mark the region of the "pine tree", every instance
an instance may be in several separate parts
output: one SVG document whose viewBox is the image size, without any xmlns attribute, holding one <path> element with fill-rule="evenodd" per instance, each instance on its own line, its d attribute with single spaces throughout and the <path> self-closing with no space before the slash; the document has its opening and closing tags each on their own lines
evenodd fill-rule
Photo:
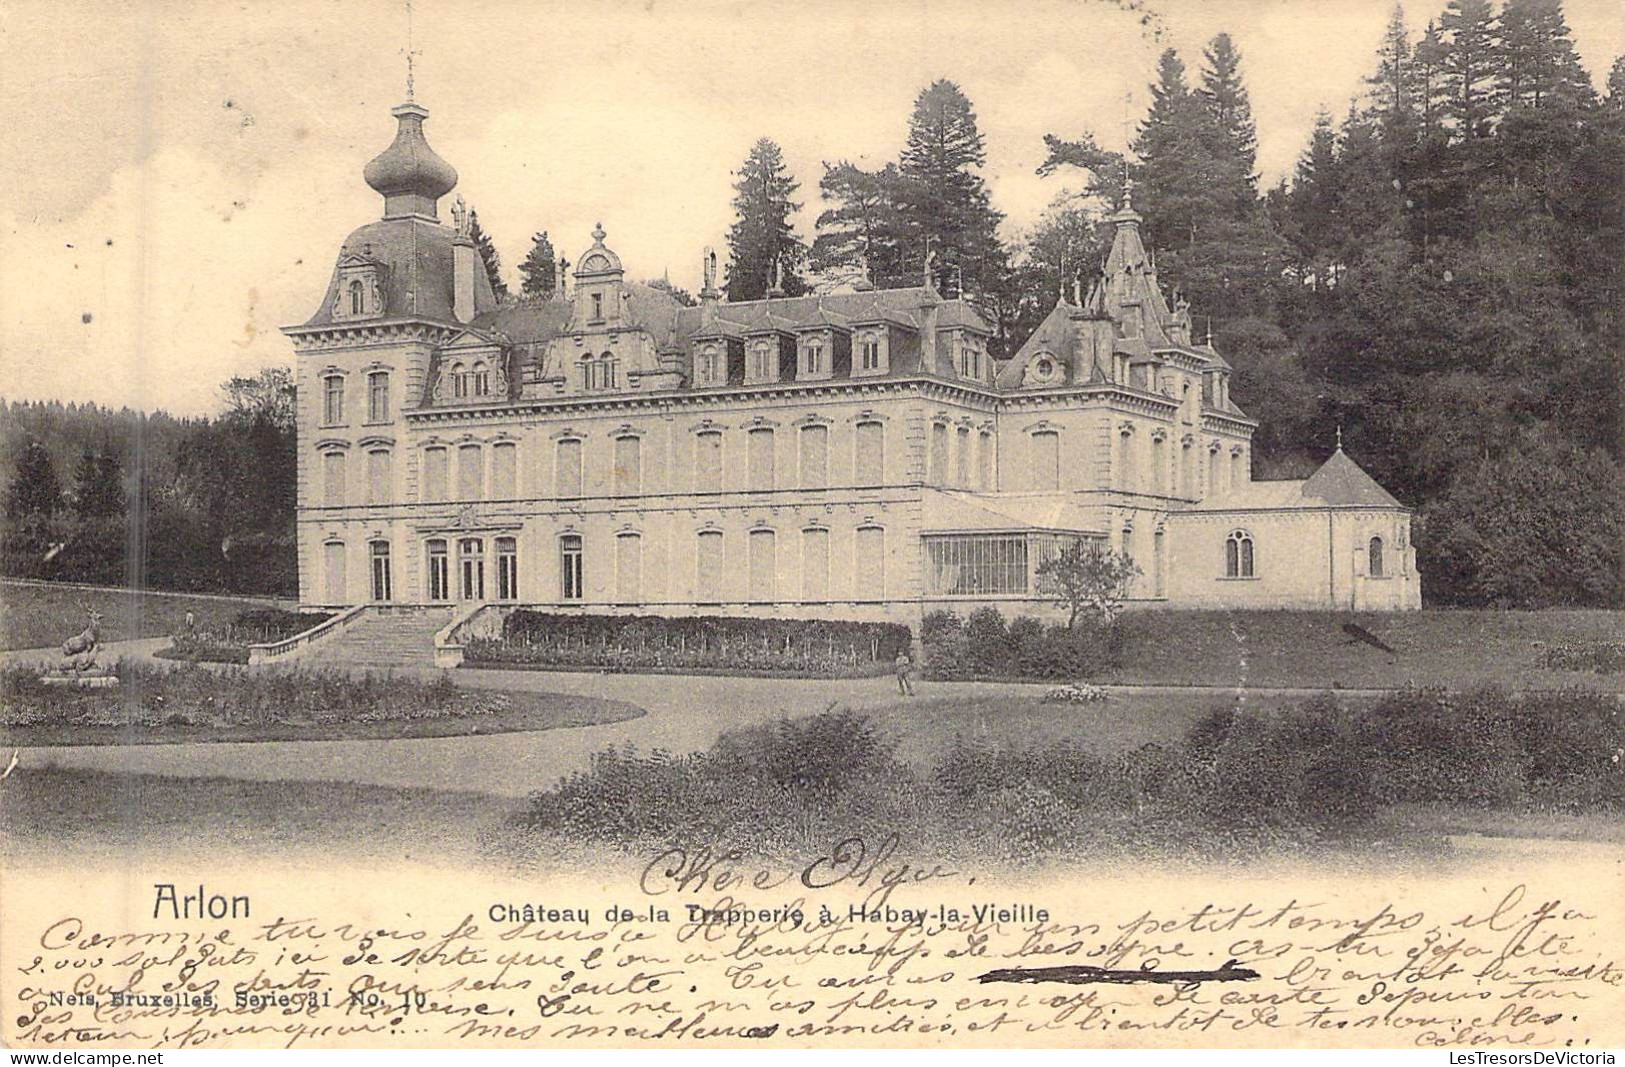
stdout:
<svg viewBox="0 0 1625 1067">
<path fill-rule="evenodd" d="M 867 280 L 880 289 L 899 285 L 906 269 L 904 255 L 906 222 L 902 214 L 902 177 L 896 165 L 889 163 L 879 171 L 868 171 L 846 161 L 826 165 L 820 184 L 820 196 L 829 206 L 816 219 L 817 234 L 809 255 L 809 268 L 831 280 Z"/>
<path fill-rule="evenodd" d="M 1210 157 L 1214 142 L 1206 130 L 1208 117 L 1199 98 L 1192 93 L 1186 80 L 1186 67 L 1172 48 L 1160 56 L 1157 82 L 1151 86 L 1152 105 L 1132 147 L 1141 160 L 1135 204 L 1145 217 L 1147 230 L 1157 247 L 1172 250 L 1188 249 L 1197 242 L 1199 220 L 1211 215 L 1216 164 Z"/>
<path fill-rule="evenodd" d="M 781 148 L 768 137 L 759 139 L 736 174 L 733 203 L 736 219 L 728 234 L 730 255 L 725 286 L 730 301 L 763 299 L 777 283 L 788 297 L 806 292 L 800 269 L 807 250 L 794 231 L 790 216 L 802 206 L 791 199 L 800 186 L 788 173 Z"/>
<path fill-rule="evenodd" d="M 555 260 L 555 251 L 547 232 L 543 231 L 534 235 L 532 245 L 525 259 L 518 268 L 523 279 L 521 290 L 523 296 L 549 299 L 554 295 L 557 283 L 558 264 Z"/>
<path fill-rule="evenodd" d="M 470 209 L 470 234 L 478 251 L 494 295 L 501 301 L 509 297 L 509 290 L 502 276 L 502 268 L 499 254 L 490 236 L 482 229 L 477 210 Z"/>
<path fill-rule="evenodd" d="M 7 493 L 6 507 L 7 515 L 14 520 L 37 517 L 48 517 L 61 510 L 63 503 L 62 489 L 49 453 L 39 440 L 30 439 L 18 459 L 16 471 Z"/>
<path fill-rule="evenodd" d="M 1233 185 L 1237 209 L 1244 212 L 1254 206 L 1257 196 L 1256 154 L 1257 148 L 1256 130 L 1252 117 L 1249 98 L 1240 74 L 1241 57 L 1228 34 L 1220 33 L 1212 39 L 1204 54 L 1205 63 L 1200 94 L 1212 120 L 1218 137 L 1216 151 L 1227 182 Z"/>
<path fill-rule="evenodd" d="M 1581 66 L 1559 0 L 1509 0 L 1496 25 L 1496 98 L 1504 113 L 1517 108 L 1574 107 L 1592 104 L 1594 96 L 1589 79 Z"/>
<path fill-rule="evenodd" d="M 938 290 L 953 291 L 962 287 L 968 297 L 990 303 L 1006 283 L 1007 257 L 996 231 L 1003 216 L 992 208 L 986 184 L 980 172 L 986 161 L 985 147 L 972 105 L 956 84 L 942 78 L 923 90 L 916 99 L 899 168 L 905 182 L 902 193 L 903 215 L 909 232 L 905 259 L 918 256 L 923 263 L 929 248 Z"/>
<path fill-rule="evenodd" d="M 1458 136 L 1464 138 L 1484 137 L 1488 134 L 1494 84 L 1494 18 L 1489 0 L 1451 0 L 1439 22 L 1444 42 L 1443 67 L 1446 110 L 1453 120 Z"/>
</svg>

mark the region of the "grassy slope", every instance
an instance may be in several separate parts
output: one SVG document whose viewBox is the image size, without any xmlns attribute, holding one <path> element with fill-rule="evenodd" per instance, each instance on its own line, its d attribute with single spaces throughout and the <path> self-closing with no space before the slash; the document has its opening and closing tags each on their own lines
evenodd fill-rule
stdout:
<svg viewBox="0 0 1625 1067">
<path fill-rule="evenodd" d="M 1620 677 L 1538 669 L 1538 643 L 1625 639 L 1625 612 L 1593 610 L 1522 612 L 1428 610 L 1423 612 L 1360 615 L 1324 612 L 1136 612 L 1123 616 L 1128 638 L 1120 667 L 1097 680 L 1121 683 L 1384 688 L 1411 685 L 1462 688 L 1494 683 L 1511 688 L 1565 687 L 1618 688 L 1625 685 Z M 1396 657 L 1349 639 L 1341 627 L 1348 621 L 1364 627 L 1396 650 Z"/>
<path fill-rule="evenodd" d="M 165 636 L 180 629 L 187 611 L 193 611 L 199 629 L 208 630 L 223 626 L 244 609 L 269 605 L 271 601 L 248 599 L 216 599 L 124 591 L 103 591 L 30 585 L 0 584 L 0 650 L 55 647 L 85 627 L 87 621 L 80 604 L 85 603 L 102 614 L 101 635 L 102 642 Z"/>
</svg>

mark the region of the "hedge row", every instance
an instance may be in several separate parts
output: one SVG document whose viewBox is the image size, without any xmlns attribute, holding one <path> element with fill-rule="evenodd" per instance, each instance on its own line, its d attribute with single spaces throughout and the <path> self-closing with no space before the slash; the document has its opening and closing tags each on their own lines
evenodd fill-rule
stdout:
<svg viewBox="0 0 1625 1067">
<path fill-rule="evenodd" d="M 1123 635 L 1115 625 L 1101 626 L 1081 622 L 1075 630 L 1060 624 L 1047 625 L 1029 616 L 1018 616 L 1007 623 L 997 608 L 983 607 L 964 619 L 950 611 L 931 612 L 923 620 L 921 639 L 926 674 L 933 678 L 956 679 L 975 677 L 1033 678 L 1047 680 L 1071 680 L 1094 677 L 1117 664 Z"/>
<path fill-rule="evenodd" d="M 901 624 L 808 620 L 784 620 L 726 617 L 596 616 L 557 614 L 521 609 L 506 618 L 501 639 L 473 639 L 464 652 L 468 662 L 594 667 L 615 670 L 648 669 L 713 669 L 846 676 L 872 675 L 888 670 L 898 653 L 910 647 L 911 629 Z"/>
</svg>

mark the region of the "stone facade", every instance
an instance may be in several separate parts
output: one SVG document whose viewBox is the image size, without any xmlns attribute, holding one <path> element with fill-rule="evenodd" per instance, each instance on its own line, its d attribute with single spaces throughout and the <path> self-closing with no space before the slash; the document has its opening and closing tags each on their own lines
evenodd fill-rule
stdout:
<svg viewBox="0 0 1625 1067">
<path fill-rule="evenodd" d="M 498 304 L 479 265 L 460 200 L 448 226 L 437 213 L 456 176 L 424 140 L 424 108 L 400 107 L 397 141 L 365 170 L 385 201 L 384 215 L 344 240 L 328 290 L 309 322 L 285 329 L 297 352 L 300 590 L 308 605 L 490 601 L 596 611 L 749 614 L 917 621 L 925 610 L 999 604 L 1007 613 L 1056 611 L 1037 590 L 1038 561 L 1078 538 L 1129 551 L 1142 569 L 1132 595 L 1143 606 L 1405 609 L 1421 605 L 1407 511 L 1339 451 L 1307 481 L 1253 482 L 1249 448 L 1255 424 L 1229 400 L 1231 367 L 1211 345 L 1192 340 L 1188 307 L 1167 304 L 1128 202 L 1114 215 L 1115 245 L 1092 285 L 1059 295 L 1053 312 L 1010 360 L 989 358 L 990 327 L 969 304 L 923 287 L 722 303 L 710 252 L 698 307 L 684 307 L 663 290 L 630 282 L 600 226 L 566 286 L 547 300 Z"/>
</svg>

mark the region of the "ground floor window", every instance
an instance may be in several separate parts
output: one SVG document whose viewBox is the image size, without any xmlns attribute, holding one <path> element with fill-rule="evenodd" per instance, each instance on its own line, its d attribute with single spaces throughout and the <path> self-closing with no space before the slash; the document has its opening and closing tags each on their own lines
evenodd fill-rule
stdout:
<svg viewBox="0 0 1625 1067">
<path fill-rule="evenodd" d="M 370 546 L 372 599 L 377 602 L 386 602 L 392 599 L 390 557 L 390 547 L 387 541 L 373 541 Z"/>
<path fill-rule="evenodd" d="M 696 587 L 696 601 L 700 603 L 718 603 L 723 599 L 720 592 L 724 561 L 724 534 L 719 530 L 701 530 L 697 536 Z"/>
<path fill-rule="evenodd" d="M 503 600 L 515 600 L 519 598 L 517 545 L 515 539 L 510 537 L 496 538 L 497 578 L 497 598 Z"/>
<path fill-rule="evenodd" d="M 583 596 L 583 546 L 581 536 L 572 534 L 561 536 L 560 542 L 561 599 L 567 601 L 581 600 Z"/>
<path fill-rule="evenodd" d="M 748 534 L 748 571 L 750 600 L 757 602 L 768 602 L 775 599 L 776 581 L 776 537 L 774 531 L 766 529 L 753 529 Z"/>
<path fill-rule="evenodd" d="M 484 599 L 485 579 L 485 558 L 483 541 L 477 538 L 466 538 L 459 541 L 460 599 L 477 601 Z"/>
<path fill-rule="evenodd" d="M 432 601 L 444 601 L 450 599 L 449 567 L 449 558 L 447 542 L 441 539 L 432 539 L 427 544 L 427 568 L 428 598 Z"/>
<path fill-rule="evenodd" d="M 328 603 L 336 605 L 347 602 L 346 547 L 342 542 L 337 541 L 324 543 L 324 560 Z"/>
<path fill-rule="evenodd" d="M 885 530 L 877 526 L 866 526 L 857 528 L 855 539 L 856 586 L 853 599 L 870 601 L 885 599 L 885 573 L 886 569 Z"/>
<path fill-rule="evenodd" d="M 1254 544 L 1249 532 L 1242 530 L 1238 530 L 1231 533 L 1226 541 L 1225 569 L 1226 577 L 1235 578 L 1254 578 Z"/>
<path fill-rule="evenodd" d="M 1384 547 L 1382 537 L 1373 535 L 1370 539 L 1368 546 L 1368 570 L 1371 577 L 1385 577 Z"/>
</svg>

